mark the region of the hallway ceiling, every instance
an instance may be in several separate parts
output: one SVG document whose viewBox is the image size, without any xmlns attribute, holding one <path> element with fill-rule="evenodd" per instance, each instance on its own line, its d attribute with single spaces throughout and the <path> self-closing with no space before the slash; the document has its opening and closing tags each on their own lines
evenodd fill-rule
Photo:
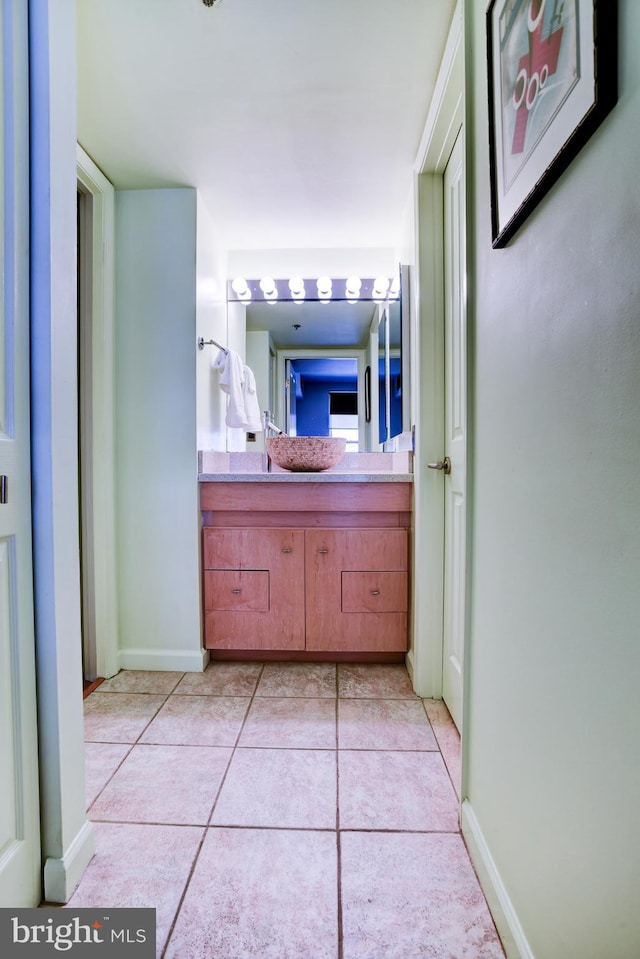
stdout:
<svg viewBox="0 0 640 959">
<path fill-rule="evenodd" d="M 219 230 L 220 240 L 227 249 L 338 248 L 392 247 L 396 244 L 408 200 L 410 179 L 456 0 L 269 0 L 225 0 L 209 9 L 199 0 L 78 0 L 78 140 L 117 188 L 196 187 Z"/>
</svg>

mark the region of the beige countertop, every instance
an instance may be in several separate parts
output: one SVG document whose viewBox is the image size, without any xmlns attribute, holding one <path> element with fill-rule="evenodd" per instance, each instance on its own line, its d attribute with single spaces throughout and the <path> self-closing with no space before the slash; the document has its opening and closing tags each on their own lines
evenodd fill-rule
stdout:
<svg viewBox="0 0 640 959">
<path fill-rule="evenodd" d="M 261 483 L 269 482 L 282 483 L 308 483 L 312 482 L 329 483 L 363 483 L 376 482 L 413 483 L 413 473 L 385 472 L 340 472 L 334 471 L 314 472 L 295 472 L 230 472 L 200 473 L 198 477 L 199 482 L 238 482 Z"/>
</svg>

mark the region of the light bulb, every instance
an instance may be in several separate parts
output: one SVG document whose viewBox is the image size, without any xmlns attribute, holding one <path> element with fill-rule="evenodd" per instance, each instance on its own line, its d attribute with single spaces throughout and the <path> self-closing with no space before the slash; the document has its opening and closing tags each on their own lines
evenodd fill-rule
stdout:
<svg viewBox="0 0 640 959">
<path fill-rule="evenodd" d="M 298 297 L 304 297 L 305 291 L 304 280 L 300 277 L 293 277 L 289 280 L 288 284 L 291 294 Z"/>
<path fill-rule="evenodd" d="M 331 297 L 332 287 L 332 279 L 326 276 L 324 276 L 317 279 L 317 287 L 318 293 L 320 297 L 325 296 Z"/>
<path fill-rule="evenodd" d="M 234 292 L 239 296 L 245 295 L 248 290 L 248 286 L 246 280 L 242 277 L 235 277 L 231 285 Z"/>
<path fill-rule="evenodd" d="M 347 295 L 353 297 L 358 297 L 360 293 L 362 282 L 360 278 L 356 276 L 350 276 L 346 281 L 345 287 Z"/>
<path fill-rule="evenodd" d="M 385 276 L 378 276 L 374 282 L 374 295 L 384 296 L 389 288 L 389 279 Z"/>
<path fill-rule="evenodd" d="M 276 292 L 275 281 L 270 277 L 264 277 L 260 280 L 259 285 L 265 297 Z"/>
</svg>

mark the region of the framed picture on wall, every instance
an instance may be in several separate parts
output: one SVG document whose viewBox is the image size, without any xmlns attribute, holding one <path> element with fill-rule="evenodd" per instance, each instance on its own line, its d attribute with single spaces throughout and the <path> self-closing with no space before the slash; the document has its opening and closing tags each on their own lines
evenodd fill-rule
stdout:
<svg viewBox="0 0 640 959">
<path fill-rule="evenodd" d="M 617 101 L 617 0 L 491 0 L 487 10 L 487 41 L 492 237 L 493 247 L 504 247 L 580 150 Z"/>
</svg>

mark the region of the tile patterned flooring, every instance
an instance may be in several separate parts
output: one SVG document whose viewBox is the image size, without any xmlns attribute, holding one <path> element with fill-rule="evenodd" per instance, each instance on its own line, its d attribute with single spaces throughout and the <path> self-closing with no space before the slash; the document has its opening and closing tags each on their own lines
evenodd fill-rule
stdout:
<svg viewBox="0 0 640 959">
<path fill-rule="evenodd" d="M 504 954 L 459 831 L 460 739 L 443 703 L 415 697 L 404 666 L 212 663 L 204 673 L 123 671 L 85 699 L 86 781 L 89 818 L 95 823 L 97 851 L 68 905 L 72 907 L 147 906 L 157 909 L 157 955 L 166 959 L 457 959 L 503 959 Z"/>
</svg>

